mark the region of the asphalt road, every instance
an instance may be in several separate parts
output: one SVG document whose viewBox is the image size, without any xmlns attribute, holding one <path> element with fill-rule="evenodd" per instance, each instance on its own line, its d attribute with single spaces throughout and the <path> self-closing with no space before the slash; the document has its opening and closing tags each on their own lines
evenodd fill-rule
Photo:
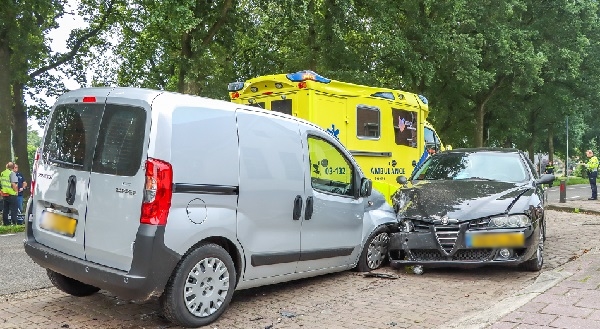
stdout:
<svg viewBox="0 0 600 329">
<path fill-rule="evenodd" d="M 590 186 L 586 184 L 580 185 L 572 185 L 566 186 L 566 200 L 587 200 L 591 195 L 591 190 Z M 547 194 L 548 198 L 547 201 L 551 203 L 558 203 L 560 199 L 560 191 L 558 186 L 547 189 Z"/>
<path fill-rule="evenodd" d="M 0 295 L 1 295 L 41 288 L 50 287 L 51 284 L 46 275 L 45 270 L 40 267 L 31 260 L 24 251 L 23 244 L 25 237 L 25 233 L 0 235 Z"/>
</svg>

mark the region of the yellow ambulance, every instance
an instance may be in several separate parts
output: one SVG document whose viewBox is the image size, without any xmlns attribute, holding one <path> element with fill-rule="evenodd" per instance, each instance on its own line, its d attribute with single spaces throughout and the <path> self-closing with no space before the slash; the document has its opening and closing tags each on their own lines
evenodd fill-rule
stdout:
<svg viewBox="0 0 600 329">
<path fill-rule="evenodd" d="M 318 125 L 337 138 L 353 155 L 365 173 L 373 182 L 373 187 L 384 194 L 388 201 L 399 186 L 395 178 L 400 175 L 409 176 L 415 167 L 431 153 L 441 151 L 444 147 L 431 124 L 426 121 L 429 112 L 427 99 L 423 96 L 399 90 L 358 85 L 329 79 L 311 71 L 301 71 L 296 73 L 261 76 L 242 82 L 233 82 L 228 85 L 229 94 L 232 102 L 254 106 L 303 118 Z"/>
</svg>

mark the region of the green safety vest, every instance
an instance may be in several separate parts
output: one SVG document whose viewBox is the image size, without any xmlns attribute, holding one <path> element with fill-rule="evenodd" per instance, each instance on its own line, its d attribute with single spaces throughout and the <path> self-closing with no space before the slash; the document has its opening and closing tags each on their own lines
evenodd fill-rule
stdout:
<svg viewBox="0 0 600 329">
<path fill-rule="evenodd" d="M 591 171 L 597 171 L 599 166 L 599 161 L 597 157 L 596 156 L 592 156 L 589 160 L 587 164 L 586 163 L 586 168 Z"/>
<path fill-rule="evenodd" d="M 11 170 L 7 169 L 6 170 L 0 173 L 0 184 L 2 188 L 1 189 L 2 193 L 10 195 L 17 195 L 17 193 L 13 188 L 10 180 L 10 176 L 12 172 Z"/>
</svg>

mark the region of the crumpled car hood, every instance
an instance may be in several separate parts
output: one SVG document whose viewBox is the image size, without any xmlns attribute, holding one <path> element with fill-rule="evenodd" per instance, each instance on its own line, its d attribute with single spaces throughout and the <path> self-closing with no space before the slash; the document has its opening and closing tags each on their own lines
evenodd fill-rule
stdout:
<svg viewBox="0 0 600 329">
<path fill-rule="evenodd" d="M 441 180 L 437 181 L 419 181 L 411 188 L 402 188 L 396 197 L 399 201 L 399 216 L 404 217 L 429 221 L 445 216 L 451 219 L 456 219 L 460 222 L 506 213 L 522 212 L 528 208 L 528 201 L 534 192 L 534 188 L 528 183 L 514 183 L 494 181 L 474 180 Z"/>
</svg>

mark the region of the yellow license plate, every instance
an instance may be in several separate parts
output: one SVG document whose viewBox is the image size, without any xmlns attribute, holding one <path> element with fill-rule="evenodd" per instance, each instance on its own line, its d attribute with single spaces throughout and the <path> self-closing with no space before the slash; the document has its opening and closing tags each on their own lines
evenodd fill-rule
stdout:
<svg viewBox="0 0 600 329">
<path fill-rule="evenodd" d="M 54 232 L 71 237 L 74 236 L 77 223 L 77 220 L 73 218 L 45 211 L 42 215 L 40 226 L 43 229 Z"/>
<path fill-rule="evenodd" d="M 474 248 L 487 248 L 520 247 L 524 247 L 525 241 L 524 234 L 520 232 L 516 233 L 490 233 L 468 234 L 466 237 L 466 246 Z"/>
</svg>

